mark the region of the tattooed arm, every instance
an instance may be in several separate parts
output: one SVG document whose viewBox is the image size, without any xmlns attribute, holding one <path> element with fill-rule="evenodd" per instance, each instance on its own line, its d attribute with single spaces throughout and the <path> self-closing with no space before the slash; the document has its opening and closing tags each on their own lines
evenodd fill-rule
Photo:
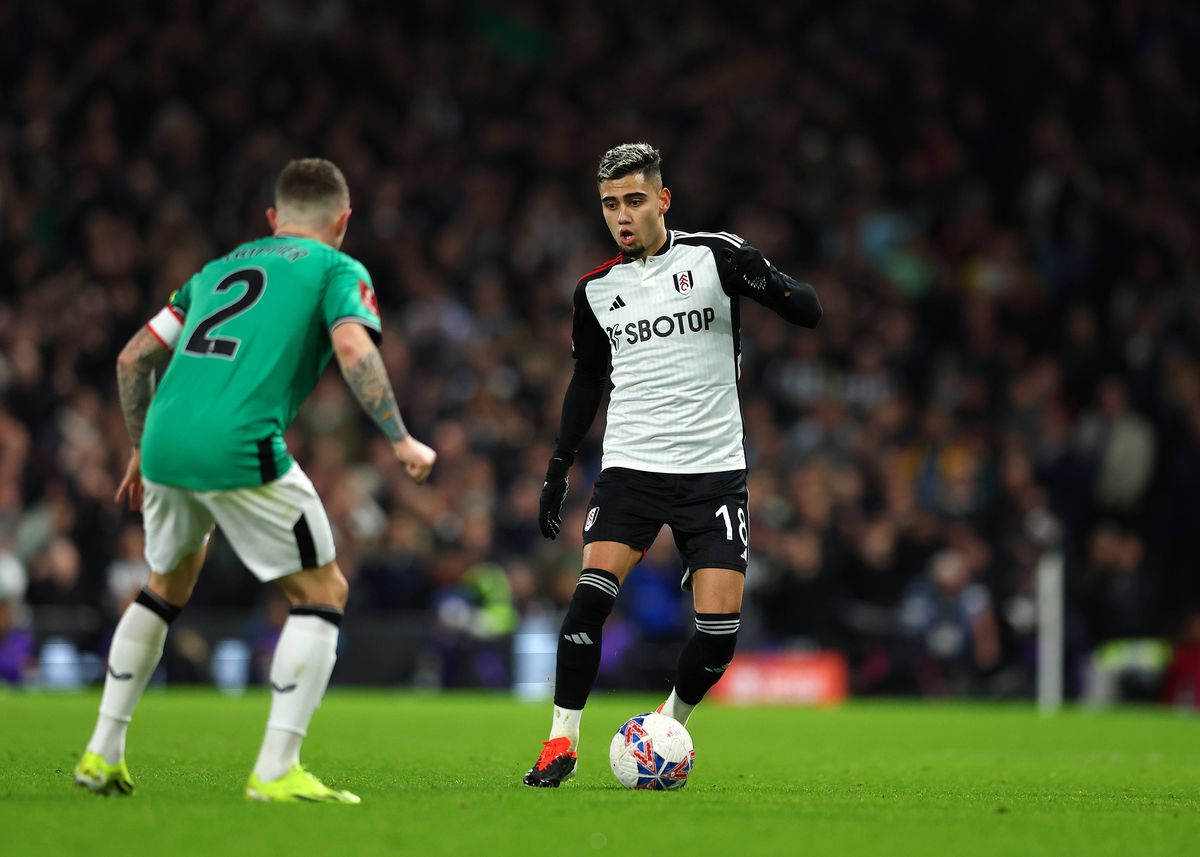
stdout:
<svg viewBox="0 0 1200 857">
<path fill-rule="evenodd" d="M 139 449 L 152 392 L 151 382 L 153 370 L 169 359 L 171 352 L 144 326 L 128 342 L 118 357 L 117 372 L 120 401 L 125 422 L 132 446 Z"/>
<path fill-rule="evenodd" d="M 380 354 L 361 325 L 346 322 L 335 329 L 332 336 L 342 374 L 361 406 L 392 443 L 398 443 L 408 437 L 408 432 L 400 416 L 393 390 Z"/>
<path fill-rule="evenodd" d="M 434 451 L 411 436 L 404 425 L 381 355 L 363 326 L 355 323 L 343 323 L 332 329 L 331 338 L 342 374 L 360 405 L 392 443 L 396 454 L 410 476 L 420 485 L 427 479 L 436 458 Z"/>
<path fill-rule="evenodd" d="M 132 448 L 127 470 L 114 498 L 119 503 L 127 493 L 130 508 L 136 510 L 142 507 L 142 487 L 140 469 L 140 446 L 147 413 L 152 395 L 152 373 L 156 367 L 168 361 L 171 352 L 144 326 L 129 341 L 118 356 L 117 365 L 118 390 L 121 407 Z"/>
</svg>

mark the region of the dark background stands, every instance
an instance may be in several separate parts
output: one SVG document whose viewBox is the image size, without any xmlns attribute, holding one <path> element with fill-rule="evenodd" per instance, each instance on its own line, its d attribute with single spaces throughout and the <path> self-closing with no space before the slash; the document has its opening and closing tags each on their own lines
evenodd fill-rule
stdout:
<svg viewBox="0 0 1200 857">
<path fill-rule="evenodd" d="M 333 373 L 322 381 L 288 438 L 326 502 L 353 587 L 351 612 L 434 610 L 481 563 L 502 568 L 521 616 L 555 609 L 575 574 L 580 512 L 598 463 L 598 424 L 573 476 L 565 541 L 543 543 L 532 522 L 568 371 L 570 297 L 576 277 L 613 253 L 593 196 L 595 158 L 614 143 L 645 138 L 661 148 L 675 203 L 669 226 L 735 230 L 820 291 L 826 318 L 816 333 L 798 332 L 752 306 L 745 309 L 742 389 L 750 457 L 753 536 L 747 626 L 760 646 L 838 646 L 853 660 L 856 690 L 1027 691 L 1032 575 L 1040 550 L 1027 522 L 1049 512 L 1063 524 L 1073 659 L 1115 635 L 1173 636 L 1200 599 L 1193 538 L 1200 529 L 1200 73 L 1200 9 L 1173 0 L 740 4 L 355 2 L 346 0 L 73 4 L 0 1 L 0 550 L 23 570 L 34 616 L 93 616 L 79 642 L 96 647 L 143 574 L 135 517 L 110 502 L 128 451 L 114 387 L 114 357 L 129 335 L 206 259 L 263 232 L 273 179 L 288 157 L 315 154 L 334 159 L 348 175 L 355 211 L 345 248 L 372 271 L 386 323 L 384 354 L 411 428 L 441 453 L 433 485 L 412 489 Z M 995 627 L 997 656 L 949 659 L 928 648 L 913 603 L 941 598 Z M 196 609 L 247 609 L 266 597 L 220 542 L 196 595 Z M 653 594 L 667 560 L 657 556 L 622 610 L 656 642 L 685 632 Z M 953 574 L 930 564 L 952 550 Z"/>
</svg>

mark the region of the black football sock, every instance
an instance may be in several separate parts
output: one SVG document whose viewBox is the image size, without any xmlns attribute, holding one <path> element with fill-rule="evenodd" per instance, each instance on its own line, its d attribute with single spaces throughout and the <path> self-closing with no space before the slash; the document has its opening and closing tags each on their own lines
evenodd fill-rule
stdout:
<svg viewBox="0 0 1200 857">
<path fill-rule="evenodd" d="M 716 614 L 696 613 L 696 632 L 685 646 L 679 658 L 674 691 L 681 702 L 694 707 L 719 680 L 733 659 L 740 622 L 740 613 Z"/>
<path fill-rule="evenodd" d="M 579 710 L 583 708 L 597 676 L 601 658 L 601 641 L 603 625 L 611 612 L 619 591 L 619 583 L 615 575 L 603 570 L 589 568 L 582 572 L 561 627 L 557 650 L 556 682 L 554 704 L 561 708 Z"/>
</svg>

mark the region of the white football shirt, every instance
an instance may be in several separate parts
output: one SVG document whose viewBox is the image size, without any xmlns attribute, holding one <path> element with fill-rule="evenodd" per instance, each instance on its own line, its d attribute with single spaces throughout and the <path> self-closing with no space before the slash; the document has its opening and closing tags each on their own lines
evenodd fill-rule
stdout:
<svg viewBox="0 0 1200 857">
<path fill-rule="evenodd" d="M 638 261 L 613 260 L 582 278 L 576 292 L 573 346 L 575 358 L 610 361 L 612 388 L 604 440 L 603 467 L 623 467 L 661 473 L 704 473 L 744 469 L 743 424 L 737 387 L 740 357 L 738 294 L 732 289 L 726 291 L 717 272 L 716 253 L 742 245 L 742 239 L 730 233 L 689 233 L 669 229 L 666 244 L 657 254 Z"/>
</svg>

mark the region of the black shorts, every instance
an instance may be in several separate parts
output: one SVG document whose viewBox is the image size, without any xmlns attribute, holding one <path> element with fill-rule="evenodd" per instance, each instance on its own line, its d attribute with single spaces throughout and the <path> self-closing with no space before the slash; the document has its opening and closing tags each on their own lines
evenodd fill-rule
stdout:
<svg viewBox="0 0 1200 857">
<path fill-rule="evenodd" d="M 613 541 L 644 551 L 651 545 L 664 524 L 670 527 L 683 560 L 682 589 L 689 590 L 692 571 L 705 567 L 728 568 L 745 574 L 747 566 L 749 531 L 746 470 L 696 474 L 669 474 L 639 471 L 621 467 L 611 467 L 602 471 L 597 480 L 584 522 L 583 540 L 585 544 L 598 541 Z"/>
</svg>

